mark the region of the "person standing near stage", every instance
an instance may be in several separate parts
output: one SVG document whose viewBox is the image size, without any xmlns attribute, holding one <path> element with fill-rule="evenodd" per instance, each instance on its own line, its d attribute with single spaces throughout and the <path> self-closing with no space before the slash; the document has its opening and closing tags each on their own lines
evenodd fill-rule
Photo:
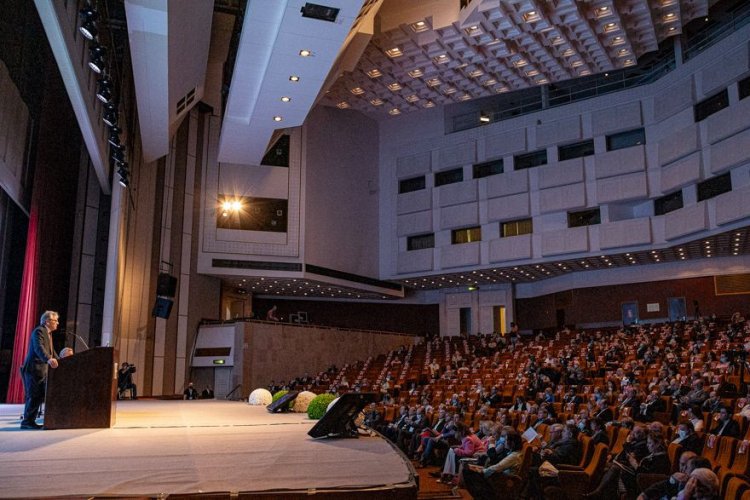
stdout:
<svg viewBox="0 0 750 500">
<path fill-rule="evenodd" d="M 48 368 L 58 368 L 58 356 L 54 349 L 52 334 L 59 326 L 59 314 L 54 311 L 46 311 L 41 315 L 40 324 L 30 334 L 28 353 L 21 369 L 25 393 L 25 404 L 23 418 L 21 424 L 21 429 L 39 429 L 43 427 L 35 422 L 40 407 L 44 400 Z"/>
</svg>

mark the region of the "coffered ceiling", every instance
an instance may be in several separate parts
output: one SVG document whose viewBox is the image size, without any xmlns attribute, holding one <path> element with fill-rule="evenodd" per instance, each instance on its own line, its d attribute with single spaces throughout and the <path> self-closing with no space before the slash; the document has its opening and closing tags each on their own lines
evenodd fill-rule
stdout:
<svg viewBox="0 0 750 500">
<path fill-rule="evenodd" d="M 325 97 L 326 104 L 368 112 L 398 114 L 436 105 L 462 101 L 637 65 L 639 56 L 658 49 L 658 44 L 668 37 L 681 33 L 685 24 L 694 19 L 707 16 L 711 1 L 704 0 L 474 0 L 461 10 L 457 1 L 442 0 L 419 2 L 419 7 L 406 8 L 403 1 L 385 1 L 379 15 L 380 25 L 354 71 L 342 74 Z"/>
</svg>

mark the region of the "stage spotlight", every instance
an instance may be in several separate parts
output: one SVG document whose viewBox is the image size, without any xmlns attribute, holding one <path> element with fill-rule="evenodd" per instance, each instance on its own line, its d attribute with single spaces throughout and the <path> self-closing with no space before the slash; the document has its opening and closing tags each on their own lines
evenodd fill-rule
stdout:
<svg viewBox="0 0 750 500">
<path fill-rule="evenodd" d="M 103 120 L 105 124 L 112 127 L 117 126 L 118 122 L 118 117 L 117 106 L 112 103 L 104 105 Z"/>
<path fill-rule="evenodd" d="M 119 135 L 121 131 L 118 127 L 112 127 L 110 130 L 109 134 L 108 141 L 112 146 L 119 147 L 121 146 L 120 139 Z"/>
<path fill-rule="evenodd" d="M 129 171 L 127 162 L 122 162 L 117 169 L 117 173 L 119 177 L 119 182 L 124 188 L 128 187 L 129 183 L 129 176 L 130 172 Z"/>
<path fill-rule="evenodd" d="M 84 8 L 79 11 L 79 15 L 81 19 L 81 25 L 78 30 L 83 34 L 83 36 L 89 40 L 94 40 L 98 33 L 95 22 L 98 18 L 98 12 L 89 6 Z"/>
<path fill-rule="evenodd" d="M 111 157 L 115 162 L 120 163 L 125 163 L 125 148 L 121 146 L 113 146 L 109 149 L 111 149 Z"/>
<path fill-rule="evenodd" d="M 106 54 L 106 49 L 98 44 L 96 44 L 89 48 L 89 60 L 88 65 L 95 73 L 101 74 L 105 70 Z"/>
<path fill-rule="evenodd" d="M 112 85 L 112 81 L 106 77 L 97 80 L 97 90 L 96 95 L 98 99 L 105 103 L 110 103 L 113 98 Z"/>
</svg>

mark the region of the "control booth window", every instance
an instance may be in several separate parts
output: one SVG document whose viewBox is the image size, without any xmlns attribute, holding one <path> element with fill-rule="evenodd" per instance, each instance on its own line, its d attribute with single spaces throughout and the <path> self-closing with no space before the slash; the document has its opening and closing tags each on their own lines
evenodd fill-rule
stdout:
<svg viewBox="0 0 750 500">
<path fill-rule="evenodd" d="M 271 232 L 287 232 L 288 199 L 278 199 L 240 196 L 220 195 L 216 221 L 218 229 L 226 229 Z"/>
<path fill-rule="evenodd" d="M 740 100 L 744 99 L 750 95 L 750 77 L 747 77 L 742 80 L 738 82 L 738 92 Z"/>
<path fill-rule="evenodd" d="M 595 208 L 597 209 L 586 210 L 568 213 L 568 227 L 570 228 L 586 226 L 600 224 L 600 208 Z"/>
<path fill-rule="evenodd" d="M 425 176 L 420 176 L 418 177 L 410 178 L 399 181 L 399 194 L 407 193 L 425 189 Z"/>
<path fill-rule="evenodd" d="M 654 214 L 658 216 L 683 208 L 683 202 L 682 191 L 679 190 L 675 192 L 654 200 Z"/>
<path fill-rule="evenodd" d="M 645 130 L 642 128 L 635 129 L 606 136 L 607 151 L 612 151 L 640 145 L 646 145 Z"/>
<path fill-rule="evenodd" d="M 527 219 L 523 219 L 505 222 L 500 223 L 500 231 L 501 237 L 510 237 L 533 233 L 533 227 L 532 218 Z"/>
<path fill-rule="evenodd" d="M 558 159 L 561 161 L 593 155 L 594 153 L 594 143 L 593 139 L 583 141 L 558 147 Z"/>
<path fill-rule="evenodd" d="M 721 175 L 702 182 L 697 185 L 697 200 L 702 201 L 714 197 L 732 190 L 732 186 L 731 177 L 729 173 Z"/>
<path fill-rule="evenodd" d="M 481 241 L 481 227 L 477 226 L 473 227 L 453 230 L 452 233 L 452 244 L 461 244 Z"/>
<path fill-rule="evenodd" d="M 434 232 L 429 234 L 410 236 L 407 239 L 407 251 L 419 250 L 431 248 L 434 248 Z"/>
<path fill-rule="evenodd" d="M 435 173 L 435 185 L 436 187 L 449 184 L 461 182 L 463 181 L 463 168 L 457 168 L 449 170 Z"/>
<path fill-rule="evenodd" d="M 503 159 L 498 159 L 473 165 L 473 177 L 474 179 L 486 177 L 504 173 L 504 168 Z"/>
<path fill-rule="evenodd" d="M 520 170 L 535 167 L 547 164 L 547 151 L 546 149 L 514 156 L 514 170 Z"/>
<path fill-rule="evenodd" d="M 720 92 L 694 105 L 694 112 L 695 122 L 699 122 L 705 119 L 709 116 L 729 106 L 729 101 L 727 88 Z"/>
</svg>

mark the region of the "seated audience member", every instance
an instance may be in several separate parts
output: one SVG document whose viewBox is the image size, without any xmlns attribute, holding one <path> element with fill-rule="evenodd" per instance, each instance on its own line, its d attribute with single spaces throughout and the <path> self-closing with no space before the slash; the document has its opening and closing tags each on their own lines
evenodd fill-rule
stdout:
<svg viewBox="0 0 750 500">
<path fill-rule="evenodd" d="M 461 440 L 461 444 L 450 448 L 446 457 L 443 467 L 441 479 L 444 482 L 452 482 L 454 478 L 459 473 L 457 459 L 472 457 L 477 454 L 486 452 L 484 445 L 471 429 L 461 422 L 456 425 L 456 437 Z"/>
<path fill-rule="evenodd" d="M 542 447 L 537 456 L 532 459 L 536 465 L 530 469 L 528 491 L 530 498 L 536 498 L 541 497 L 545 487 L 551 486 L 557 483 L 557 478 L 542 477 L 539 473 L 539 467 L 543 462 L 548 462 L 554 466 L 563 465 L 579 465 L 582 451 L 581 442 L 577 439 L 578 429 L 575 424 L 570 424 L 554 424 L 550 429 L 550 443 Z"/>
<path fill-rule="evenodd" d="M 640 460 L 632 453 L 627 456 L 628 464 L 631 467 L 622 467 L 620 478 L 627 492 L 627 498 L 635 498 L 638 493 L 638 489 L 636 478 L 638 474 L 661 474 L 668 475 L 671 470 L 671 466 L 664 441 L 662 436 L 655 433 L 649 433 L 647 439 L 647 446 L 649 454 Z"/>
<path fill-rule="evenodd" d="M 505 436 L 504 446 L 508 449 L 508 454 L 499 462 L 493 465 L 486 467 L 475 465 L 469 465 L 463 472 L 463 479 L 466 487 L 475 499 L 488 499 L 497 497 L 497 493 L 488 478 L 495 474 L 516 475 L 519 473 L 522 462 L 522 440 L 520 434 L 514 430 L 505 431 Z"/>
<path fill-rule="evenodd" d="M 399 409 L 399 415 L 391 422 L 385 425 L 381 432 L 387 438 L 393 442 L 396 442 L 397 437 L 400 430 L 406 423 L 409 417 L 409 409 L 406 405 L 402 405 Z"/>
<path fill-rule="evenodd" d="M 210 385 L 206 385 L 201 394 L 201 398 L 204 399 L 213 399 L 214 397 L 214 392 L 211 386 Z"/>
<path fill-rule="evenodd" d="M 515 399 L 514 403 L 510 410 L 522 412 L 525 411 L 529 411 L 530 408 L 528 404 L 524 399 L 523 396 L 517 395 Z M 750 405 L 747 406 L 750 408 Z"/>
<path fill-rule="evenodd" d="M 644 402 L 640 406 L 638 413 L 634 418 L 638 421 L 645 422 L 650 422 L 654 420 L 654 413 L 666 411 L 666 404 L 659 394 L 658 390 L 654 389 L 649 394 Z"/>
<path fill-rule="evenodd" d="M 277 306 L 275 305 L 267 312 L 266 316 L 266 320 L 269 321 L 280 321 L 280 319 L 277 315 Z"/>
<path fill-rule="evenodd" d="M 194 386 L 193 382 L 189 382 L 188 387 L 184 390 L 183 395 L 183 400 L 194 400 L 198 399 L 198 392 L 194 387 Z"/>
<path fill-rule="evenodd" d="M 639 461 L 646 457 L 649 453 L 647 442 L 647 436 L 646 429 L 639 425 L 634 427 L 628 435 L 622 451 L 612 459 L 612 464 L 604 474 L 597 488 L 585 496 L 585 498 L 607 499 L 616 498 L 621 474 L 624 469 L 631 468 L 629 461 L 629 457 L 633 457 Z"/>
<path fill-rule="evenodd" d="M 694 452 L 684 452 L 680 457 L 678 463 L 678 471 L 673 474 L 667 479 L 654 484 L 650 486 L 640 494 L 637 500 L 658 500 L 662 498 L 673 498 L 683 489 L 689 478 L 690 473 L 703 461 L 707 462 L 710 468 L 710 463 L 707 459 L 695 460 L 699 458 Z"/>
<path fill-rule="evenodd" d="M 676 432 L 674 441 L 673 442 L 682 446 L 684 451 L 691 451 L 697 454 L 701 453 L 703 446 L 702 440 L 694 431 L 692 422 L 687 421 L 679 424 Z"/>
<path fill-rule="evenodd" d="M 722 403 L 718 395 L 717 391 L 711 391 L 708 399 L 703 403 L 702 407 L 702 411 L 710 413 L 718 413 L 722 407 Z"/>
<path fill-rule="evenodd" d="M 597 402 L 597 407 L 594 413 L 594 417 L 599 419 L 606 423 L 614 421 L 614 415 L 612 411 L 608 406 L 606 399 L 602 399 Z"/>
<path fill-rule="evenodd" d="M 700 433 L 704 431 L 704 426 L 703 415 L 699 405 L 696 407 L 689 407 L 686 412 L 687 419 L 691 422 L 696 433 Z"/>
<path fill-rule="evenodd" d="M 364 425 L 373 429 L 375 429 L 381 424 L 382 418 L 381 414 L 377 409 L 377 405 L 373 401 L 369 406 L 364 418 Z"/>
<path fill-rule="evenodd" d="M 596 418 L 589 421 L 589 427 L 591 430 L 591 437 L 593 446 L 600 443 L 609 446 L 609 438 L 607 432 L 606 427 L 603 422 L 599 419 Z"/>
<path fill-rule="evenodd" d="M 734 438 L 740 438 L 740 429 L 738 424 L 732 417 L 726 407 L 722 407 L 719 411 L 719 419 L 709 433 L 719 436 L 726 436 Z"/>
<path fill-rule="evenodd" d="M 677 500 L 718 500 L 720 491 L 720 486 L 718 478 L 715 473 L 708 468 L 695 468 L 691 473 L 689 478 L 684 488 L 677 496 Z"/>
</svg>

